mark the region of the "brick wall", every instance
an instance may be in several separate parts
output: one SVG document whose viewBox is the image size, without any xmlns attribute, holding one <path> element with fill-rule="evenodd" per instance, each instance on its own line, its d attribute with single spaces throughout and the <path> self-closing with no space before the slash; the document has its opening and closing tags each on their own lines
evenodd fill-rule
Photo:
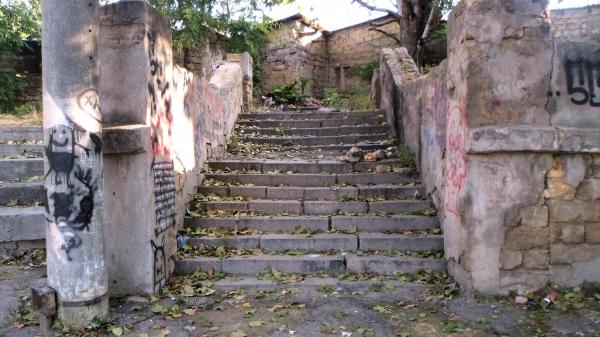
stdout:
<svg viewBox="0 0 600 337">
<path fill-rule="evenodd" d="M 353 74 L 350 69 L 352 65 L 361 64 L 378 59 L 379 49 L 396 45 L 395 40 L 380 33 L 372 30 L 368 22 L 345 28 L 333 32 L 329 32 L 309 23 L 299 15 L 296 19 L 283 21 L 280 27 L 271 39 L 265 58 L 262 63 L 263 79 L 263 87 L 267 92 L 277 86 L 289 83 L 302 75 L 312 78 L 311 90 L 313 95 L 318 97 L 322 95 L 324 88 L 329 87 L 336 87 L 340 92 L 359 82 L 359 77 Z M 395 22 L 379 28 L 392 33 L 397 32 L 398 26 Z"/>
<path fill-rule="evenodd" d="M 554 37 L 564 39 L 591 40 L 591 41 L 600 42 L 600 5 L 596 5 L 580 8 L 555 10 L 550 12 L 551 30 Z"/>
</svg>

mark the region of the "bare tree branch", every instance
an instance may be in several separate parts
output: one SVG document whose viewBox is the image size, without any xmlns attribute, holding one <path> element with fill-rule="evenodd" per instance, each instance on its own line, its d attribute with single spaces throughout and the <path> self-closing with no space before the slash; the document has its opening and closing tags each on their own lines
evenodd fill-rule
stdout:
<svg viewBox="0 0 600 337">
<path fill-rule="evenodd" d="M 387 16 L 389 17 L 379 18 L 383 21 L 375 20 L 372 21 L 368 24 L 372 26 L 379 27 L 384 26 L 391 23 L 398 22 L 398 19 L 393 17 Z"/>
<path fill-rule="evenodd" d="M 368 2 L 361 0 L 352 0 L 352 3 L 356 3 L 363 7 L 364 7 L 372 11 L 375 11 L 387 13 L 389 15 L 394 17 L 399 18 L 401 17 L 399 13 L 395 11 L 385 8 L 380 8 L 370 4 Z"/>
<path fill-rule="evenodd" d="M 399 38 L 393 33 L 386 31 L 382 29 L 373 27 L 368 30 L 376 31 L 388 37 L 393 39 L 399 44 L 401 44 L 401 42 Z"/>
</svg>

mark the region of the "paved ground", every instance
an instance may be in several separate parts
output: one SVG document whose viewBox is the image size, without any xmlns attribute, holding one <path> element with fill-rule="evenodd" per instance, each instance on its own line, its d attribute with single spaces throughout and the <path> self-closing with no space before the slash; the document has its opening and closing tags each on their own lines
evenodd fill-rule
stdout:
<svg viewBox="0 0 600 337">
<path fill-rule="evenodd" d="M 238 289 L 238 285 L 249 280 L 231 279 L 211 280 L 191 276 L 173 280 L 169 293 L 162 297 L 131 297 L 112 300 L 110 324 L 99 322 L 90 330 L 74 332 L 57 330 L 55 336 L 123 336 L 146 337 L 169 336 L 211 337 L 270 336 L 276 337 L 291 336 L 309 337 L 314 336 L 348 336 L 352 337 L 391 336 L 600 336 L 600 309 L 598 289 L 559 293 L 565 300 L 560 304 L 561 308 L 541 309 L 534 298 L 526 305 L 514 305 L 512 298 L 482 299 L 469 299 L 461 295 L 452 299 L 438 297 L 432 286 L 394 281 L 341 281 L 334 279 L 306 279 L 301 283 L 286 283 L 275 285 L 269 280 L 257 281 L 247 290 Z M 0 336 L 13 337 L 28 337 L 41 335 L 35 317 L 29 314 L 27 303 L 28 290 L 32 283 L 44 282 L 44 267 L 1 265 L 0 270 Z M 186 285 L 191 285 L 193 289 L 188 295 Z M 14 311 L 12 315 L 7 314 L 8 310 Z"/>
</svg>

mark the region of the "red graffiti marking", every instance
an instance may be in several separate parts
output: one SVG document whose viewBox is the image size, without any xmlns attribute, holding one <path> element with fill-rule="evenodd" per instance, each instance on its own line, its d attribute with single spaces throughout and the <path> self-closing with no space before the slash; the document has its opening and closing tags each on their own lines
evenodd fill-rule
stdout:
<svg viewBox="0 0 600 337">
<path fill-rule="evenodd" d="M 447 135 L 446 139 L 447 149 L 447 155 L 445 173 L 446 186 L 445 191 L 445 200 L 444 209 L 448 214 L 452 214 L 459 218 L 461 217 L 460 208 L 458 204 L 459 193 L 461 192 L 467 172 L 466 166 L 465 147 L 467 127 L 466 122 L 466 110 L 459 106 L 451 106 L 447 111 Z"/>
</svg>

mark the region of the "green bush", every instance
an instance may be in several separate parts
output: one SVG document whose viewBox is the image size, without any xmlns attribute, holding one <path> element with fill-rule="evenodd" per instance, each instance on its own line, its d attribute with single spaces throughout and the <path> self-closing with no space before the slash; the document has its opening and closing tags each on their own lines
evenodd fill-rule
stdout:
<svg viewBox="0 0 600 337">
<path fill-rule="evenodd" d="M 310 95 L 307 94 L 306 90 L 311 80 L 308 76 L 301 76 L 295 80 L 290 83 L 280 86 L 274 88 L 269 94 L 277 104 L 303 104 Z"/>
<path fill-rule="evenodd" d="M 365 63 L 355 64 L 350 66 L 349 70 L 349 74 L 359 76 L 364 82 L 370 83 L 374 73 L 375 69 L 379 68 L 379 61 L 380 60 L 376 59 Z"/>
<path fill-rule="evenodd" d="M 324 93 L 324 99 L 323 101 L 326 107 L 334 107 L 339 109 L 342 108 L 342 98 L 341 96 L 335 88 L 325 88 Z"/>
<path fill-rule="evenodd" d="M 20 53 L 24 39 L 40 37 L 41 33 L 41 25 L 40 0 L 31 0 L 27 2 L 12 0 L 0 1 L 0 57 L 6 60 L 10 60 Z M 24 85 L 24 76 L 13 71 L 0 72 L 0 112 L 13 112 L 15 104 L 16 94 Z"/>
<path fill-rule="evenodd" d="M 325 106 L 349 110 L 366 110 L 371 108 L 371 102 L 370 91 L 363 86 L 358 84 L 350 87 L 347 93 L 341 94 L 334 88 L 326 88 L 324 92 L 324 101 Z"/>
</svg>

